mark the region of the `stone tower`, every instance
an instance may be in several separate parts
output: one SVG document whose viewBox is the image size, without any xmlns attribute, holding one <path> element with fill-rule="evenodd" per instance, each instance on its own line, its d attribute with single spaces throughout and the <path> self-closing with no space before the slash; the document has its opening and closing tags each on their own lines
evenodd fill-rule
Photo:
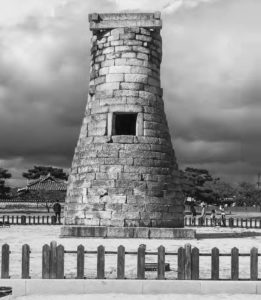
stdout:
<svg viewBox="0 0 261 300">
<path fill-rule="evenodd" d="M 162 56 L 162 41 L 160 33 L 162 25 L 159 12 L 151 13 L 89 14 L 90 28 L 92 32 L 91 47 L 91 60 L 89 92 L 86 110 L 72 164 L 67 191 L 65 210 L 65 225 L 62 230 L 62 235 L 85 235 L 84 233 L 78 234 L 83 227 L 94 229 L 86 235 L 95 235 L 95 230 L 100 232 L 98 235 L 104 235 L 107 228 L 116 227 L 120 228 L 147 227 L 183 227 L 183 214 L 184 210 L 182 193 L 179 184 L 179 173 L 164 110 L 160 77 L 160 67 Z"/>
</svg>

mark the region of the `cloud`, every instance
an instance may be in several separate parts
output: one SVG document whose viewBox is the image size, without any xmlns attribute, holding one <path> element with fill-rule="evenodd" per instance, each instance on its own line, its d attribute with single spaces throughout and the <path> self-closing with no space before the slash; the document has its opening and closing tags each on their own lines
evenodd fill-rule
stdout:
<svg viewBox="0 0 261 300">
<path fill-rule="evenodd" d="M 69 168 L 85 108 L 88 87 L 90 34 L 88 20 L 88 13 L 97 12 L 118 12 L 123 10 L 148 11 L 162 10 L 163 59 L 161 73 L 167 117 L 174 145 L 180 166 L 204 166 L 219 175 L 235 181 L 254 177 L 260 165 L 261 139 L 260 103 L 261 93 L 260 81 L 261 41 L 260 33 L 261 23 L 259 15 L 261 4 L 258 0 L 178 0 L 174 1 L 166 0 L 102 0 L 98 1 L 82 0 L 55 0 L 51 1 L 39 0 L 2 0 L 0 15 L 0 134 L 1 143 L 0 152 L 1 165 L 11 168 L 17 179 L 20 171 L 34 164 L 48 164 Z"/>
</svg>

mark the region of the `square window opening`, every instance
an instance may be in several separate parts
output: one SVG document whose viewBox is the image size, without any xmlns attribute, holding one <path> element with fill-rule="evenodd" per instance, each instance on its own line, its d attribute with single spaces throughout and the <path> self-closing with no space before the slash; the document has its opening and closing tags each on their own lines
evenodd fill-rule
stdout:
<svg viewBox="0 0 261 300">
<path fill-rule="evenodd" d="M 113 135 L 136 135 L 136 129 L 137 117 L 137 113 L 114 113 L 113 120 Z"/>
</svg>

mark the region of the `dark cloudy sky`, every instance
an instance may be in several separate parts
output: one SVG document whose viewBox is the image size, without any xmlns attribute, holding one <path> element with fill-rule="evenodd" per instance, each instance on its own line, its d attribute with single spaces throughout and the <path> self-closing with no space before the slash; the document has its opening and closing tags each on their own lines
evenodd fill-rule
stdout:
<svg viewBox="0 0 261 300">
<path fill-rule="evenodd" d="M 68 168 L 70 166 L 80 127 L 86 102 L 88 88 L 90 35 L 87 15 L 92 12 L 119 12 L 123 10 L 150 11 L 161 10 L 163 22 L 163 58 L 161 74 L 166 111 L 176 153 L 180 167 L 192 166 L 207 168 L 214 174 L 234 182 L 244 180 L 255 182 L 257 173 L 261 168 L 261 16 L 261 0 L 56 0 L 0 0 L 0 165 L 10 170 L 13 174 L 13 184 L 21 184 L 20 178 L 23 171 L 35 164 L 46 164 Z"/>
</svg>

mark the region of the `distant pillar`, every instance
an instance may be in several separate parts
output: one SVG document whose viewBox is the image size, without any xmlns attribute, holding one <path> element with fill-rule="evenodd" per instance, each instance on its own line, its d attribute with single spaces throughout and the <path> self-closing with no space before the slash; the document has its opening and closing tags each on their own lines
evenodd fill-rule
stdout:
<svg viewBox="0 0 261 300">
<path fill-rule="evenodd" d="M 159 13 L 123 14 L 89 14 L 90 28 L 92 32 L 91 47 L 91 63 L 88 102 L 72 164 L 67 193 L 65 209 L 65 226 L 80 225 L 94 227 L 98 226 L 129 227 L 184 227 L 184 212 L 183 197 L 179 182 L 179 173 L 164 110 L 160 77 L 160 67 L 162 55 L 162 41 L 160 33 L 162 24 Z"/>
</svg>

